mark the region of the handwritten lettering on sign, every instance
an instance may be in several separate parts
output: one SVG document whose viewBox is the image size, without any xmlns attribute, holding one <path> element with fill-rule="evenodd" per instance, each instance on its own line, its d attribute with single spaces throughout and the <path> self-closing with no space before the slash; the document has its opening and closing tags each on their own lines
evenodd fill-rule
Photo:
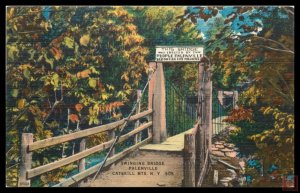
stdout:
<svg viewBox="0 0 300 193">
<path fill-rule="evenodd" d="M 203 47 L 195 46 L 156 46 L 156 61 L 159 62 L 175 62 L 182 61 L 187 62 L 200 61 L 203 56 Z"/>
</svg>

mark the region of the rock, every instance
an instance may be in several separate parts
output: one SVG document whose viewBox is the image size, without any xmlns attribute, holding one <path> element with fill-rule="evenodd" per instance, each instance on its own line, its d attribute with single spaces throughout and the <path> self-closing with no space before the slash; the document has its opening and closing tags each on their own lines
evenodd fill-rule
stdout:
<svg viewBox="0 0 300 193">
<path fill-rule="evenodd" d="M 224 148 L 224 145 L 216 145 L 216 148 Z"/>
<path fill-rule="evenodd" d="M 211 150 L 213 151 L 217 151 L 219 149 L 215 147 L 212 147 Z"/>
<path fill-rule="evenodd" d="M 222 182 L 220 183 L 226 187 L 228 187 L 228 182 Z"/>
<path fill-rule="evenodd" d="M 229 182 L 234 179 L 230 177 L 224 177 L 226 178 L 222 178 L 220 181 L 220 183 L 226 187 L 230 186 L 228 185 L 232 183 Z"/>
<path fill-rule="evenodd" d="M 220 183 L 226 187 L 230 186 L 229 185 L 229 182 L 233 179 L 229 177 L 224 177 L 226 178 L 222 178 L 220 181 Z"/>
<path fill-rule="evenodd" d="M 235 146 L 235 145 L 230 143 L 226 143 L 223 145 L 229 148 L 234 148 Z"/>
<path fill-rule="evenodd" d="M 234 157 L 236 157 L 237 153 L 238 152 L 232 151 L 230 152 L 225 152 L 225 156 L 233 158 Z"/>
<path fill-rule="evenodd" d="M 225 149 L 221 149 L 220 151 L 225 152 L 232 152 L 234 150 L 227 148 L 223 148 Z"/>
<path fill-rule="evenodd" d="M 224 157 L 224 153 L 220 151 L 212 151 L 211 153 L 216 156 L 222 157 L 223 155 Z"/>
<path fill-rule="evenodd" d="M 244 170 L 245 166 L 245 161 L 240 161 L 239 163 L 240 167 Z"/>
<path fill-rule="evenodd" d="M 222 145 L 224 144 L 218 141 L 213 144 L 218 145 Z"/>
<path fill-rule="evenodd" d="M 234 179 L 231 177 L 225 177 L 221 179 L 220 182 L 228 182 Z"/>
</svg>

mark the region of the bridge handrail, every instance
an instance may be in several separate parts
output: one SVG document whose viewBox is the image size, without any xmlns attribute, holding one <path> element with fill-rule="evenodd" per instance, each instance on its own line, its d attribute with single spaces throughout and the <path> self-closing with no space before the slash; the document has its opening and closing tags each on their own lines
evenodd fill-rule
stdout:
<svg viewBox="0 0 300 193">
<path fill-rule="evenodd" d="M 113 140 L 111 140 L 101 144 L 85 150 L 68 157 L 64 158 L 48 164 L 44 165 L 28 170 L 27 169 L 27 174 L 28 178 L 31 178 L 44 173 L 55 169 L 66 165 L 86 157 L 94 153 L 105 151 L 103 150 L 108 149 L 113 142 Z M 128 133 L 121 136 L 118 142 L 119 143 L 120 143 L 126 140 L 130 137 L 138 133 L 151 126 L 152 126 L 152 121 L 142 125 Z"/>
<path fill-rule="evenodd" d="M 101 144 L 95 146 L 88 149 L 82 149 L 77 153 L 67 157 L 35 168 L 31 168 L 32 156 L 33 151 L 39 149 L 44 148 L 63 143 L 69 141 L 77 139 L 83 138 L 106 131 L 114 132 L 115 128 L 125 123 L 128 118 L 124 118 L 124 119 L 111 123 L 76 132 L 76 133 L 67 134 L 62 136 L 53 137 L 48 139 L 33 142 L 32 133 L 23 133 L 22 138 L 22 170 L 21 168 L 23 178 L 25 177 L 26 181 L 23 180 L 19 182 L 21 186 L 26 186 L 30 185 L 30 179 L 34 177 L 61 167 L 69 164 L 79 160 L 80 162 L 89 155 L 106 150 L 114 143 L 114 138 Z M 148 138 L 140 142 L 136 141 L 134 145 L 128 148 L 117 154 L 112 154 L 108 161 L 104 164 L 106 166 L 120 159 L 133 150 L 142 145 L 149 142 L 152 138 L 152 133 L 149 129 L 153 124 L 151 117 L 148 122 L 138 126 L 131 131 L 121 136 L 120 137 L 118 143 L 120 143 L 137 134 L 148 128 Z M 151 109 L 135 114 L 129 118 L 129 121 L 136 121 L 139 119 L 149 115 L 153 113 L 153 109 Z M 80 176 L 80 179 L 92 174 L 91 171 L 95 171 L 90 169 L 85 169 L 81 172 L 79 168 L 80 173 L 75 176 Z M 73 180 L 69 181 L 69 179 L 66 179 L 67 182 L 62 184 L 72 184 L 77 182 Z M 70 179 L 74 179 L 73 175 Z"/>
<path fill-rule="evenodd" d="M 125 123 L 125 117 L 124 119 L 111 123 L 104 125 L 99 126 L 88 129 L 83 130 L 76 132 L 60 136 L 50 138 L 34 142 L 33 143 L 28 145 L 28 150 L 31 151 L 37 150 L 43 148 L 59 144 L 77 139 L 100 133 L 106 131 L 114 129 L 119 126 L 120 126 Z M 147 110 L 132 116 L 129 120 L 130 121 L 134 121 L 138 119 L 146 116 L 152 113 L 153 111 L 154 110 L 150 109 L 148 110 Z"/>
<path fill-rule="evenodd" d="M 66 187 L 76 183 L 77 182 L 84 179 L 89 176 L 95 173 L 101 165 L 103 162 L 100 163 L 95 165 L 90 168 L 87 169 L 80 173 L 76 174 L 70 178 L 67 179 L 60 183 L 53 186 L 54 187 Z M 152 140 L 152 136 L 149 136 L 149 137 L 138 143 L 111 157 L 107 159 L 107 160 L 104 166 L 107 166 L 121 159 L 125 156 L 131 152 L 135 150 L 140 146 L 148 143 Z"/>
</svg>

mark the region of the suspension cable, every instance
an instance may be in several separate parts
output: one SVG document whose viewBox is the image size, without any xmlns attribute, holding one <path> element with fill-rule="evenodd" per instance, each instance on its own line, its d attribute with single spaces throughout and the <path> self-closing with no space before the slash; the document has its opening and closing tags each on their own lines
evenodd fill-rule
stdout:
<svg viewBox="0 0 300 193">
<path fill-rule="evenodd" d="M 119 133 L 118 134 L 115 138 L 113 143 L 110 148 L 107 154 L 102 162 L 102 163 L 95 174 L 93 178 L 89 183 L 90 184 L 92 184 L 95 180 L 98 175 L 104 166 L 108 158 L 117 142 L 118 142 L 122 132 L 127 125 L 131 116 L 132 116 L 135 111 L 138 104 L 141 100 L 144 93 L 147 87 L 155 72 L 157 68 L 155 69 L 154 69 L 152 73 L 148 79 L 148 80 L 141 93 L 141 97 L 136 101 L 130 113 L 125 120 L 125 121 L 122 126 Z"/>
</svg>

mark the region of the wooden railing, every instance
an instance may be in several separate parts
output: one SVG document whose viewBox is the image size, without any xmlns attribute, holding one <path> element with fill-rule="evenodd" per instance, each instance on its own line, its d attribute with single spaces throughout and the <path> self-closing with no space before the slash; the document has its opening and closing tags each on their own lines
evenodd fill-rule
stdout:
<svg viewBox="0 0 300 193">
<path fill-rule="evenodd" d="M 197 102 L 198 110 L 198 121 L 194 126 L 190 133 L 186 133 L 184 137 L 184 180 L 183 185 L 187 187 L 197 187 L 201 186 L 204 178 L 208 170 L 209 163 L 209 152 L 211 148 L 212 126 L 212 89 L 211 74 L 210 69 L 206 71 L 203 64 L 199 64 L 199 77 L 198 104 Z"/>
<path fill-rule="evenodd" d="M 193 128 L 190 133 L 186 133 L 184 136 L 184 180 L 183 185 L 186 187 L 200 187 L 207 172 L 208 166 L 208 157 L 209 151 L 207 143 L 206 134 L 204 129 L 205 129 L 201 124 L 200 126 L 200 121 L 198 121 Z"/>
<path fill-rule="evenodd" d="M 95 153 L 98 153 L 107 149 L 110 148 L 114 140 L 113 138 L 101 144 L 88 149 L 85 148 L 85 138 L 89 136 L 104 132 L 109 132 L 110 136 L 115 136 L 115 129 L 125 123 L 125 119 L 123 119 L 115 122 L 83 130 L 73 133 L 33 142 L 33 133 L 22 133 L 21 160 L 20 173 L 18 185 L 20 187 L 30 187 L 30 180 L 34 177 L 72 163 L 79 160 L 79 173 L 54 186 L 57 187 L 64 186 L 69 186 L 73 184 L 78 184 L 82 180 L 96 172 L 98 168 L 102 163 L 100 163 L 88 169 L 85 169 L 85 157 Z M 80 146 L 80 151 L 72 156 L 66 157 L 48 164 L 40 166 L 35 168 L 31 168 L 33 151 L 49 147 L 77 139 L 82 139 Z M 131 131 L 121 136 L 120 137 L 118 143 L 123 142 L 132 136 L 139 135 L 143 130 L 148 129 L 148 137 L 142 141 L 140 140 L 136 140 L 134 145 L 117 154 L 111 153 L 105 164 L 107 166 L 122 158 L 142 145 L 148 143 L 152 140 L 152 116 L 153 110 L 150 109 L 132 116 L 129 118 L 129 122 L 136 121 L 146 116 L 149 116 L 148 122 L 138 126 Z"/>
</svg>

